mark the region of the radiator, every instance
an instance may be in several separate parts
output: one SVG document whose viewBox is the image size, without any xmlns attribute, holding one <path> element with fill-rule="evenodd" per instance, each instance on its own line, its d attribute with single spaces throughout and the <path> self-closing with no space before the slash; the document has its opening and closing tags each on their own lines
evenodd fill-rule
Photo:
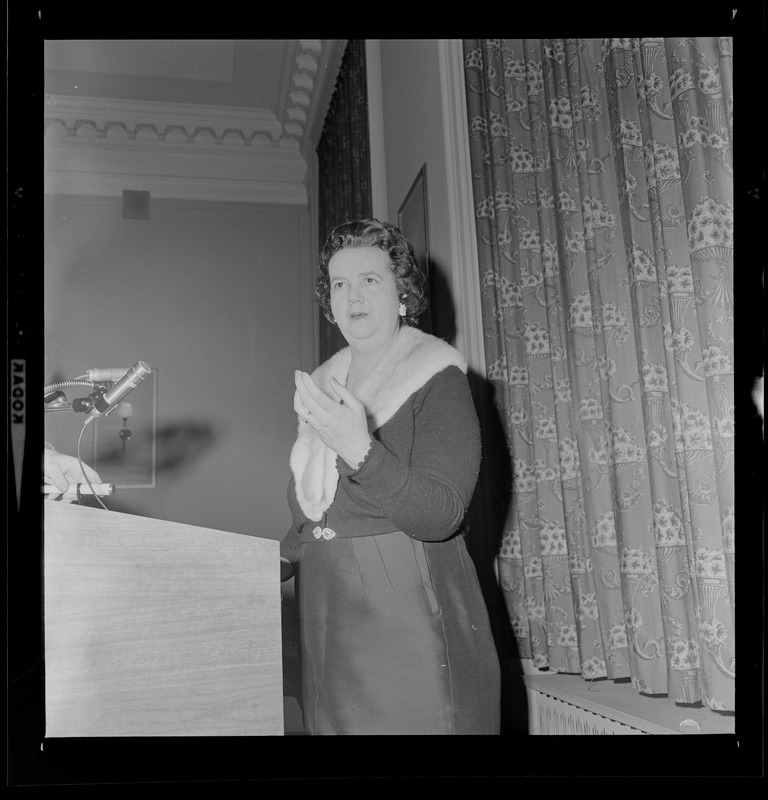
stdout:
<svg viewBox="0 0 768 800">
<path fill-rule="evenodd" d="M 712 734 L 735 733 L 735 715 L 726 713 L 722 714 L 705 707 L 682 707 L 670 702 L 666 696 L 653 696 L 641 695 L 627 682 L 604 680 L 589 682 L 577 675 L 540 673 L 524 675 L 528 709 L 528 730 L 531 735 L 593 735 Z"/>
<path fill-rule="evenodd" d="M 595 713 L 581 706 L 571 703 L 537 690 L 528 688 L 529 731 L 531 735 L 646 735 L 647 732 Z"/>
</svg>

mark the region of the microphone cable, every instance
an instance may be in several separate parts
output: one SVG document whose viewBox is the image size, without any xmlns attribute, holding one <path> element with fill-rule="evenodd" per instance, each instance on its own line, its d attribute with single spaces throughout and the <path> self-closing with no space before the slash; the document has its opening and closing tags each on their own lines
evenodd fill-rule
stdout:
<svg viewBox="0 0 768 800">
<path fill-rule="evenodd" d="M 105 504 L 101 500 L 94 490 L 85 470 L 81 457 L 81 444 L 83 435 L 88 425 L 96 417 L 87 417 L 85 420 L 78 438 L 77 445 L 77 457 L 83 477 L 90 490 L 92 495 L 102 507 L 105 510 L 109 510 Z"/>
</svg>

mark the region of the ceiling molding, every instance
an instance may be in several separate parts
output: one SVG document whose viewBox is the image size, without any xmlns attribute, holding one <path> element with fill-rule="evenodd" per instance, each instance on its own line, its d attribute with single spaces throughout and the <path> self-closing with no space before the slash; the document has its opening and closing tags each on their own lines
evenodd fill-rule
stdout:
<svg viewBox="0 0 768 800">
<path fill-rule="evenodd" d="M 281 99 L 276 112 L 268 109 L 146 101 L 130 101 L 106 98 L 46 94 L 44 108 L 45 192 L 59 194 L 112 195 L 139 185 L 159 197 L 307 204 L 307 155 L 317 143 L 310 138 L 322 125 L 338 71 L 345 41 L 306 39 L 291 42 L 284 61 Z"/>
<path fill-rule="evenodd" d="M 117 140 L 112 138 L 46 138 L 44 153 L 44 192 L 50 194 L 82 194 L 92 196 L 120 196 L 123 189 L 139 189 L 149 191 L 158 198 L 199 199 L 203 200 L 306 204 L 306 162 L 300 153 L 292 149 L 281 151 L 268 148 L 259 152 L 253 149 L 216 144 L 213 139 L 198 139 L 196 144 L 176 144 L 149 139 Z"/>
<path fill-rule="evenodd" d="M 208 142 L 219 145 L 263 148 L 267 146 L 296 150 L 296 139 L 287 135 L 283 126 L 272 111 L 260 109 L 249 110 L 238 107 L 191 105 L 144 101 L 139 102 L 87 97 L 46 96 L 44 113 L 45 139 L 67 137 L 89 140 L 101 138 L 119 142 L 132 141 L 155 142 L 160 145 L 168 143 L 175 146 Z"/>
<path fill-rule="evenodd" d="M 97 175 L 81 172 L 63 175 L 59 173 L 47 176 L 45 194 L 52 196 L 61 195 L 87 197 L 120 198 L 124 190 L 147 191 L 153 199 L 161 200 L 186 201 L 224 202 L 273 205 L 307 205 L 307 192 L 303 185 L 254 180 L 199 179 L 182 176 L 143 176 L 130 178 L 123 173 L 111 174 L 102 172 Z"/>
<path fill-rule="evenodd" d="M 300 142 L 304 139 L 310 120 L 310 111 L 312 107 L 312 100 L 320 69 L 320 61 L 323 51 L 323 44 L 321 40 L 297 40 L 290 85 L 285 93 L 284 128 L 287 135 L 295 137 Z"/>
</svg>

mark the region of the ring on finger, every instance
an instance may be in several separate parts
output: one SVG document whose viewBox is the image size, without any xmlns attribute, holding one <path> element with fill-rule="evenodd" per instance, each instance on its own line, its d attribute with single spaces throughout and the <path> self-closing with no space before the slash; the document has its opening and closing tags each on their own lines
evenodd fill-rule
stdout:
<svg viewBox="0 0 768 800">
<path fill-rule="evenodd" d="M 310 417 L 312 412 L 310 411 L 308 411 L 302 418 L 302 419 L 304 423 L 308 423 L 308 421 Z"/>
</svg>

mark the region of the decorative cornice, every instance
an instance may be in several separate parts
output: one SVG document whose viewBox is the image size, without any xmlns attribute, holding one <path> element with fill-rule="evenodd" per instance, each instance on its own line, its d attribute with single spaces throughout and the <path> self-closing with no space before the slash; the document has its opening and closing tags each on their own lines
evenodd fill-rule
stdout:
<svg viewBox="0 0 768 800">
<path fill-rule="evenodd" d="M 229 152 L 221 148 L 214 150 L 212 146 L 178 147 L 166 145 L 164 149 L 155 145 L 135 142 L 121 145 L 101 139 L 90 143 L 69 139 L 46 143 L 44 154 L 44 191 L 48 194 L 72 194 L 90 196 L 120 196 L 125 188 L 149 191 L 155 198 L 260 203 L 284 203 L 307 204 L 307 194 L 305 186 L 306 166 L 303 157 L 297 152 L 280 155 L 268 152 L 261 156 L 244 150 Z"/>
<path fill-rule="evenodd" d="M 289 70 L 290 84 L 285 89 L 279 117 L 270 110 L 53 95 L 44 97 L 45 191 L 55 193 L 113 194 L 118 188 L 140 184 L 159 196 L 193 198 L 306 203 L 307 149 L 315 144 L 307 140 L 320 106 L 316 90 L 324 79 L 335 79 L 335 72 L 328 74 L 328 57 L 323 61 L 324 49 L 333 53 L 336 44 L 319 40 L 296 40 Z"/>
<path fill-rule="evenodd" d="M 115 143 L 138 142 L 179 146 L 218 145 L 227 148 L 255 148 L 261 150 L 274 147 L 296 151 L 296 141 L 286 134 L 284 128 L 271 111 L 224 107 L 152 102 L 148 101 L 136 102 L 97 98 L 58 96 L 46 96 L 44 122 L 46 139 L 71 137 L 82 140 L 105 139 Z"/>
<path fill-rule="evenodd" d="M 288 93 L 288 101 L 285 111 L 285 117 L 284 128 L 287 135 L 295 137 L 298 141 L 302 141 L 308 129 L 313 94 L 317 84 L 320 60 L 323 49 L 321 40 L 298 40 L 291 79 L 291 87 Z"/>
</svg>

